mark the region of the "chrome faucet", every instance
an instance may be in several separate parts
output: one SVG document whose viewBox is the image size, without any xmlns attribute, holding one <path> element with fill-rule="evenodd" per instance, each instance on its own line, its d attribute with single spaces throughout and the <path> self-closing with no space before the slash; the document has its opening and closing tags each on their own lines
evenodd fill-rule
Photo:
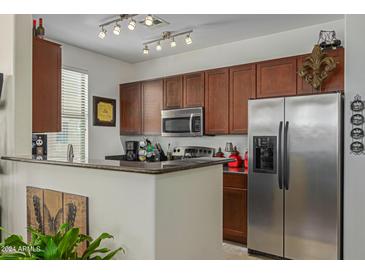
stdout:
<svg viewBox="0 0 365 274">
<path fill-rule="evenodd" d="M 74 158 L 73 146 L 72 144 L 68 144 L 67 151 L 67 161 L 72 162 Z"/>
</svg>

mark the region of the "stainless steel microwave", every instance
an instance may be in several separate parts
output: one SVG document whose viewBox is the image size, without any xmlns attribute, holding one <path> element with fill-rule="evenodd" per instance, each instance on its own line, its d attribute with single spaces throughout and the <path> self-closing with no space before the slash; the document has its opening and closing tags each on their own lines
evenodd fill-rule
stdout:
<svg viewBox="0 0 365 274">
<path fill-rule="evenodd" d="M 186 108 L 182 109 L 162 110 L 161 113 L 161 136 L 181 137 L 202 136 L 204 127 L 203 120 L 203 110 L 202 106 L 197 108 Z"/>
</svg>

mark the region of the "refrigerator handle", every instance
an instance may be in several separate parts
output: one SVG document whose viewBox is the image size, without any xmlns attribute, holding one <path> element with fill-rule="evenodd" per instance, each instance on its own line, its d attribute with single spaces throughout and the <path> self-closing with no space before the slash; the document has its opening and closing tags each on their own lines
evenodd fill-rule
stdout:
<svg viewBox="0 0 365 274">
<path fill-rule="evenodd" d="M 283 187 L 282 181 L 283 183 L 282 176 L 282 134 L 283 126 L 283 122 L 282 120 L 279 124 L 279 128 L 278 151 L 278 181 L 279 189 L 282 189 Z"/>
<path fill-rule="evenodd" d="M 284 133 L 284 186 L 287 191 L 289 188 L 288 180 L 289 172 L 288 154 L 288 135 L 289 123 L 288 120 L 285 124 Z"/>
</svg>

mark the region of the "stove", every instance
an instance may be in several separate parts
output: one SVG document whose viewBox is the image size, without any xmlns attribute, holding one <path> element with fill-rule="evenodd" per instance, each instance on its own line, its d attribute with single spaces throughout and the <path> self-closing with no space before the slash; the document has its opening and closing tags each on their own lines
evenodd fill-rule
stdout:
<svg viewBox="0 0 365 274">
<path fill-rule="evenodd" d="M 174 148 L 172 154 L 174 159 L 181 159 L 192 158 L 209 157 L 213 157 L 215 153 L 215 148 L 196 146 L 180 146 Z"/>
</svg>

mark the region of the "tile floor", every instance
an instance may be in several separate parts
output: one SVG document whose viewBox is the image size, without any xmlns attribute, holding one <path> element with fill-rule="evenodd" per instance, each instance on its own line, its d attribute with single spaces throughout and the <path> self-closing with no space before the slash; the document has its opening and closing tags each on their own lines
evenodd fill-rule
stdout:
<svg viewBox="0 0 365 274">
<path fill-rule="evenodd" d="M 229 260 L 254 260 L 267 259 L 265 258 L 260 256 L 256 256 L 250 255 L 248 253 L 247 247 L 243 245 L 241 245 L 237 243 L 225 241 L 223 243 L 223 247 L 224 259 Z"/>
</svg>

